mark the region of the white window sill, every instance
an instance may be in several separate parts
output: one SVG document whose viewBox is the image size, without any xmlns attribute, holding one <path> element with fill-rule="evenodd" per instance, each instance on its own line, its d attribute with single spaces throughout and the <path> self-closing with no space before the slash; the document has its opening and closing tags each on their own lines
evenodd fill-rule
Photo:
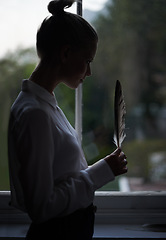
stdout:
<svg viewBox="0 0 166 240">
<path fill-rule="evenodd" d="M 117 224 L 108 225 L 110 224 L 104 224 L 100 225 L 96 224 L 95 227 L 94 238 L 97 239 L 117 239 L 115 240 L 122 239 L 166 239 L 166 228 L 164 229 L 156 226 L 153 230 L 149 230 L 146 226 L 139 225 Z"/>
<path fill-rule="evenodd" d="M 166 229 L 162 229 L 156 227 L 155 229 L 150 231 L 149 229 L 143 226 L 139 225 L 129 225 L 115 224 L 111 225 L 107 224 L 103 224 L 99 225 L 100 224 L 95 224 L 94 239 L 117 239 L 115 240 L 122 239 L 151 239 L 166 239 Z M 29 224 L 23 224 L 19 223 L 21 224 L 0 224 L 0 239 L 12 238 L 21 239 L 19 238 L 24 239 L 29 226 Z"/>
<path fill-rule="evenodd" d="M 166 224 L 166 192 L 132 192 L 128 193 L 114 192 L 96 192 L 94 204 L 97 205 L 98 209 L 96 216 L 95 226 L 94 239 L 137 239 L 166 239 L 166 226 L 163 224 Z M 17 239 L 24 239 L 26 233 L 29 225 L 30 221 L 27 215 L 17 210 L 12 208 L 8 205 L 10 198 L 10 192 L 0 192 L 0 239 L 10 239 L 15 237 Z"/>
</svg>

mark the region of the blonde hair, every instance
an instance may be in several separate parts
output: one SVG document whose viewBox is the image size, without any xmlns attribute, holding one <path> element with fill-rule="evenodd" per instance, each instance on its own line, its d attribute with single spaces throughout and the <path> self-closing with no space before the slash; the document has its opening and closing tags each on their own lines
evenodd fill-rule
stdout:
<svg viewBox="0 0 166 240">
<path fill-rule="evenodd" d="M 92 26 L 84 19 L 81 16 L 64 11 L 64 9 L 69 7 L 73 5 L 74 0 L 53 0 L 48 5 L 48 11 L 53 15 L 50 17 L 45 19 L 41 25 L 37 33 L 37 41 L 36 45 L 38 54 L 40 58 L 49 57 L 60 49 L 60 47 L 66 44 L 69 44 L 74 47 L 85 47 L 90 42 L 94 41 L 98 41 L 98 37 L 96 32 Z"/>
</svg>

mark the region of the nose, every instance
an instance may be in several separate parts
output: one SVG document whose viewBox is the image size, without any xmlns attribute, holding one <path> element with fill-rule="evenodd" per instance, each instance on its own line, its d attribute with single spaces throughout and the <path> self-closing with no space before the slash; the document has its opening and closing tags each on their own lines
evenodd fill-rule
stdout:
<svg viewBox="0 0 166 240">
<path fill-rule="evenodd" d="M 90 64 L 88 64 L 86 75 L 87 76 L 91 76 L 92 74 Z"/>
</svg>

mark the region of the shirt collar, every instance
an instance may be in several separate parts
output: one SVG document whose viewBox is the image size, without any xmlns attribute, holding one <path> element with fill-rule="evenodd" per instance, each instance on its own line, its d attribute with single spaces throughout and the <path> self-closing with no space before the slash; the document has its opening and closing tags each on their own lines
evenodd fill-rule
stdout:
<svg viewBox="0 0 166 240">
<path fill-rule="evenodd" d="M 47 90 L 30 80 L 26 80 L 28 79 L 24 80 L 23 79 L 22 86 L 22 91 L 27 92 L 27 91 L 32 93 L 44 101 L 48 103 L 56 109 L 58 105 L 56 98 L 53 92 L 53 95 L 47 91 Z"/>
</svg>

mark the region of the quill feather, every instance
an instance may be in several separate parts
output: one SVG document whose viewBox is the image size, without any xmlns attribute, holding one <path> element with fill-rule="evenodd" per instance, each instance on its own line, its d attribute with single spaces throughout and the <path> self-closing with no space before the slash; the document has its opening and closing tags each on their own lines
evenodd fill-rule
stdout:
<svg viewBox="0 0 166 240">
<path fill-rule="evenodd" d="M 117 147 L 121 147 L 121 145 L 123 141 L 126 136 L 125 131 L 125 116 L 126 112 L 124 99 L 122 89 L 121 84 L 118 79 L 116 82 L 115 92 L 114 107 L 114 122 L 115 126 L 114 131 L 114 142 Z"/>
</svg>

